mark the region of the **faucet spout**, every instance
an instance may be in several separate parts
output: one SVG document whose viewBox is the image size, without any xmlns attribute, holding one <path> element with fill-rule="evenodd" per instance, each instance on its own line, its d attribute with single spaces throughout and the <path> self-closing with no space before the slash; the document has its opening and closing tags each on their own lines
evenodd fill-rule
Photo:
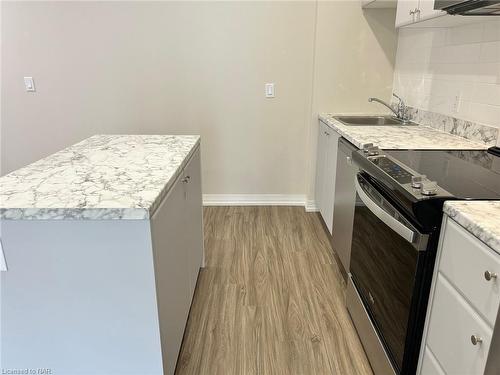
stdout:
<svg viewBox="0 0 500 375">
<path fill-rule="evenodd" d="M 375 102 L 379 103 L 383 105 L 393 112 L 395 116 L 399 118 L 398 112 L 392 108 L 389 104 L 382 100 L 374 97 L 371 97 L 367 100 L 370 102 Z"/>
<path fill-rule="evenodd" d="M 370 102 L 376 102 L 381 104 L 388 108 L 393 114 L 394 112 L 395 117 L 403 122 L 407 122 L 409 121 L 407 113 L 407 108 L 404 102 L 399 96 L 394 93 L 393 92 L 393 96 L 397 98 L 399 101 L 398 105 L 396 110 L 389 104 L 382 100 L 374 97 L 371 97 L 367 100 Z"/>
</svg>

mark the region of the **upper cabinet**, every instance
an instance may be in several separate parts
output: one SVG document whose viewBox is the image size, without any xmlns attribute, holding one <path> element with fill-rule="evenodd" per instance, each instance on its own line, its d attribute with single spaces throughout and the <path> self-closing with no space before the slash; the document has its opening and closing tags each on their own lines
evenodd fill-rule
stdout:
<svg viewBox="0 0 500 375">
<path fill-rule="evenodd" d="M 397 4 L 397 0 L 361 0 L 361 4 L 362 8 L 369 8 L 367 9 L 376 8 L 396 8 Z"/>
<path fill-rule="evenodd" d="M 398 0 L 397 4 L 397 8 L 395 26 L 399 27 L 412 24 L 433 18 L 439 17 L 445 15 L 446 13 L 440 10 L 434 10 L 434 0 Z"/>
<path fill-rule="evenodd" d="M 418 22 L 437 17 L 445 15 L 447 13 L 441 10 L 435 10 L 434 7 L 434 0 L 419 0 L 418 12 L 417 16 L 418 20 Z"/>
<path fill-rule="evenodd" d="M 406 25 L 416 22 L 415 12 L 418 8 L 419 0 L 399 0 L 397 3 L 397 7 L 395 25 L 396 27 L 400 27 Z"/>
</svg>

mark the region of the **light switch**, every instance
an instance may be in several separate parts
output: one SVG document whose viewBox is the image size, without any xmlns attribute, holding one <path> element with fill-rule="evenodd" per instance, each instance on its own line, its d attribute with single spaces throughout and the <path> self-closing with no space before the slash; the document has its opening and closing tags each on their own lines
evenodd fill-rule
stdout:
<svg viewBox="0 0 500 375">
<path fill-rule="evenodd" d="M 265 96 L 268 98 L 274 98 L 275 96 L 275 87 L 274 83 L 266 83 L 265 86 Z"/>
<path fill-rule="evenodd" d="M 32 77 L 24 77 L 24 80 L 26 91 L 30 92 L 34 92 L 35 91 L 35 87 L 34 82 Z"/>
</svg>

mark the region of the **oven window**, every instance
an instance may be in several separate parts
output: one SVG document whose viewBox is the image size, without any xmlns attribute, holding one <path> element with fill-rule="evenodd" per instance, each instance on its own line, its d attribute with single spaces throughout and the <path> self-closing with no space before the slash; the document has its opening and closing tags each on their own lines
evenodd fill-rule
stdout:
<svg viewBox="0 0 500 375">
<path fill-rule="evenodd" d="M 417 268 L 418 252 L 412 245 L 396 233 L 381 220 L 360 200 L 358 195 L 354 218 L 350 271 L 356 286 L 379 334 L 396 369 L 401 370 L 403 360 L 408 321 L 415 276 Z"/>
</svg>

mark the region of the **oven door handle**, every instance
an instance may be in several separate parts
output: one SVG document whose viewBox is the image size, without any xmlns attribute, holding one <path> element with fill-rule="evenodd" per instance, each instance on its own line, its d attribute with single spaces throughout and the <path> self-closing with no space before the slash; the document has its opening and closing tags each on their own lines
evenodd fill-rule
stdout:
<svg viewBox="0 0 500 375">
<path fill-rule="evenodd" d="M 410 243 L 414 243 L 418 233 L 407 227 L 395 218 L 389 214 L 368 196 L 359 183 L 358 179 L 356 177 L 355 182 L 356 191 L 360 198 L 367 208 L 377 217 L 394 231 L 408 242 Z"/>
</svg>

